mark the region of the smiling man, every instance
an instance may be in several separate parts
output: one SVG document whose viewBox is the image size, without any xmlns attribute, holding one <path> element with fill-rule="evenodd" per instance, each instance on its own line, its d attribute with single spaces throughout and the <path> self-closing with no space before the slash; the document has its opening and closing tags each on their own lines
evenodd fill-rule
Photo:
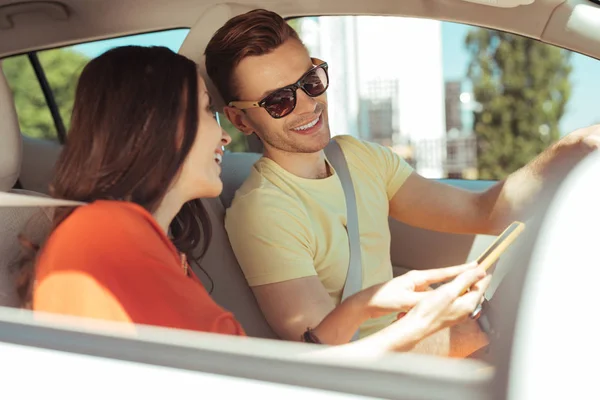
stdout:
<svg viewBox="0 0 600 400">
<path fill-rule="evenodd" d="M 341 183 L 322 151 L 331 139 L 327 112 L 328 64 L 311 56 L 294 31 L 279 15 L 263 10 L 256 10 L 231 19 L 215 34 L 206 49 L 207 72 L 228 106 L 224 110 L 231 122 L 246 135 L 257 134 L 264 146 L 264 156 L 254 166 L 248 179 L 239 190 L 226 216 L 226 226 L 234 252 L 268 322 L 282 338 L 299 341 L 308 327 L 314 329 L 323 343 L 336 344 L 348 342 L 359 325 L 362 338 L 383 329 L 396 319 L 395 313 L 371 318 L 347 306 L 333 325 L 327 322 L 333 310 L 340 309 L 342 292 L 348 268 L 349 250 L 345 227 L 346 207 Z M 400 157 L 387 148 L 347 136 L 335 136 L 347 159 L 357 195 L 363 270 L 363 289 L 392 280 L 388 216 L 414 226 L 446 232 L 496 234 L 510 222 L 527 216 L 555 171 L 563 169 L 566 161 L 580 158 L 597 146 L 598 126 L 572 134 L 553 146 L 530 164 L 483 193 L 473 193 L 428 180 L 420 176 Z M 477 326 L 472 320 L 448 330 L 439 332 L 416 347 L 419 351 L 437 354 L 467 354 L 484 344 Z"/>
</svg>

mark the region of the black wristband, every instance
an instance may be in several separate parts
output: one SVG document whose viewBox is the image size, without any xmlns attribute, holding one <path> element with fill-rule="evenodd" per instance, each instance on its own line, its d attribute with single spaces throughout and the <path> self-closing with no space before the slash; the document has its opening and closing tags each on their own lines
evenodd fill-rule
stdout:
<svg viewBox="0 0 600 400">
<path fill-rule="evenodd" d="M 303 333 L 302 337 L 302 341 L 307 343 L 322 344 L 318 337 L 317 337 L 314 332 L 312 328 L 307 328 L 307 330 Z"/>
</svg>

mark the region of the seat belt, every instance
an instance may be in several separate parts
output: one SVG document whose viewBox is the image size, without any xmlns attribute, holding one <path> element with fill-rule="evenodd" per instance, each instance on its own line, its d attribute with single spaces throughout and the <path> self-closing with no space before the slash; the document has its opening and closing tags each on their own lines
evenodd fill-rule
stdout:
<svg viewBox="0 0 600 400">
<path fill-rule="evenodd" d="M 8 192 L 0 192 L 0 207 L 68 207 L 79 206 L 87 204 L 83 202 L 58 199 L 55 199 L 50 197 L 38 196 Z"/>
<path fill-rule="evenodd" d="M 346 159 L 340 146 L 335 140 L 331 140 L 325 149 L 325 153 L 329 162 L 333 167 L 341 182 L 345 197 L 347 218 L 346 229 L 349 241 L 349 263 L 347 275 L 342 295 L 342 301 L 362 290 L 362 268 L 360 239 L 356 198 L 353 184 Z M 355 331 L 351 341 L 358 340 L 359 331 Z"/>
</svg>

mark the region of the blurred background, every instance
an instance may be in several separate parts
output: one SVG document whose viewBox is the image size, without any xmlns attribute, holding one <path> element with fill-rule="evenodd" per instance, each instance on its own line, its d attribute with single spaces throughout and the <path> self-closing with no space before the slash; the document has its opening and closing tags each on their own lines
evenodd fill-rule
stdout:
<svg viewBox="0 0 600 400">
<path fill-rule="evenodd" d="M 600 122 L 596 99 L 600 89 L 600 64 L 597 60 L 512 34 L 459 24 L 412 18 L 373 16 L 344 16 L 338 17 L 306 17 L 289 20 L 313 55 L 328 62 L 331 84 L 328 93 L 331 134 L 348 134 L 388 146 L 401 155 L 423 175 L 430 178 L 497 180 L 503 178 L 524 165 L 560 137 L 578 128 Z M 186 37 L 187 28 L 119 38 L 35 52 L 57 101 L 63 122 L 68 130 L 77 80 L 83 67 L 90 59 L 115 46 L 128 45 L 162 45 L 177 51 Z M 27 54 L 3 60 L 3 68 L 13 92 L 23 134 L 31 137 L 57 140 L 56 127 Z M 228 150 L 236 152 L 247 150 L 246 138 L 221 114 L 220 123 L 234 138 Z"/>
</svg>

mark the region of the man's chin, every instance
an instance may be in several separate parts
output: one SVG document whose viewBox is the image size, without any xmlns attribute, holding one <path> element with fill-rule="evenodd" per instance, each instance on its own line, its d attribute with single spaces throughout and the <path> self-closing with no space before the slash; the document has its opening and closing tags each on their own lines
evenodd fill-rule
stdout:
<svg viewBox="0 0 600 400">
<path fill-rule="evenodd" d="M 315 153 L 320 151 L 324 149 L 328 144 L 331 138 L 328 129 L 327 131 L 318 133 L 320 134 L 305 139 L 310 139 L 297 142 L 296 146 L 297 152 L 304 153 Z"/>
</svg>

